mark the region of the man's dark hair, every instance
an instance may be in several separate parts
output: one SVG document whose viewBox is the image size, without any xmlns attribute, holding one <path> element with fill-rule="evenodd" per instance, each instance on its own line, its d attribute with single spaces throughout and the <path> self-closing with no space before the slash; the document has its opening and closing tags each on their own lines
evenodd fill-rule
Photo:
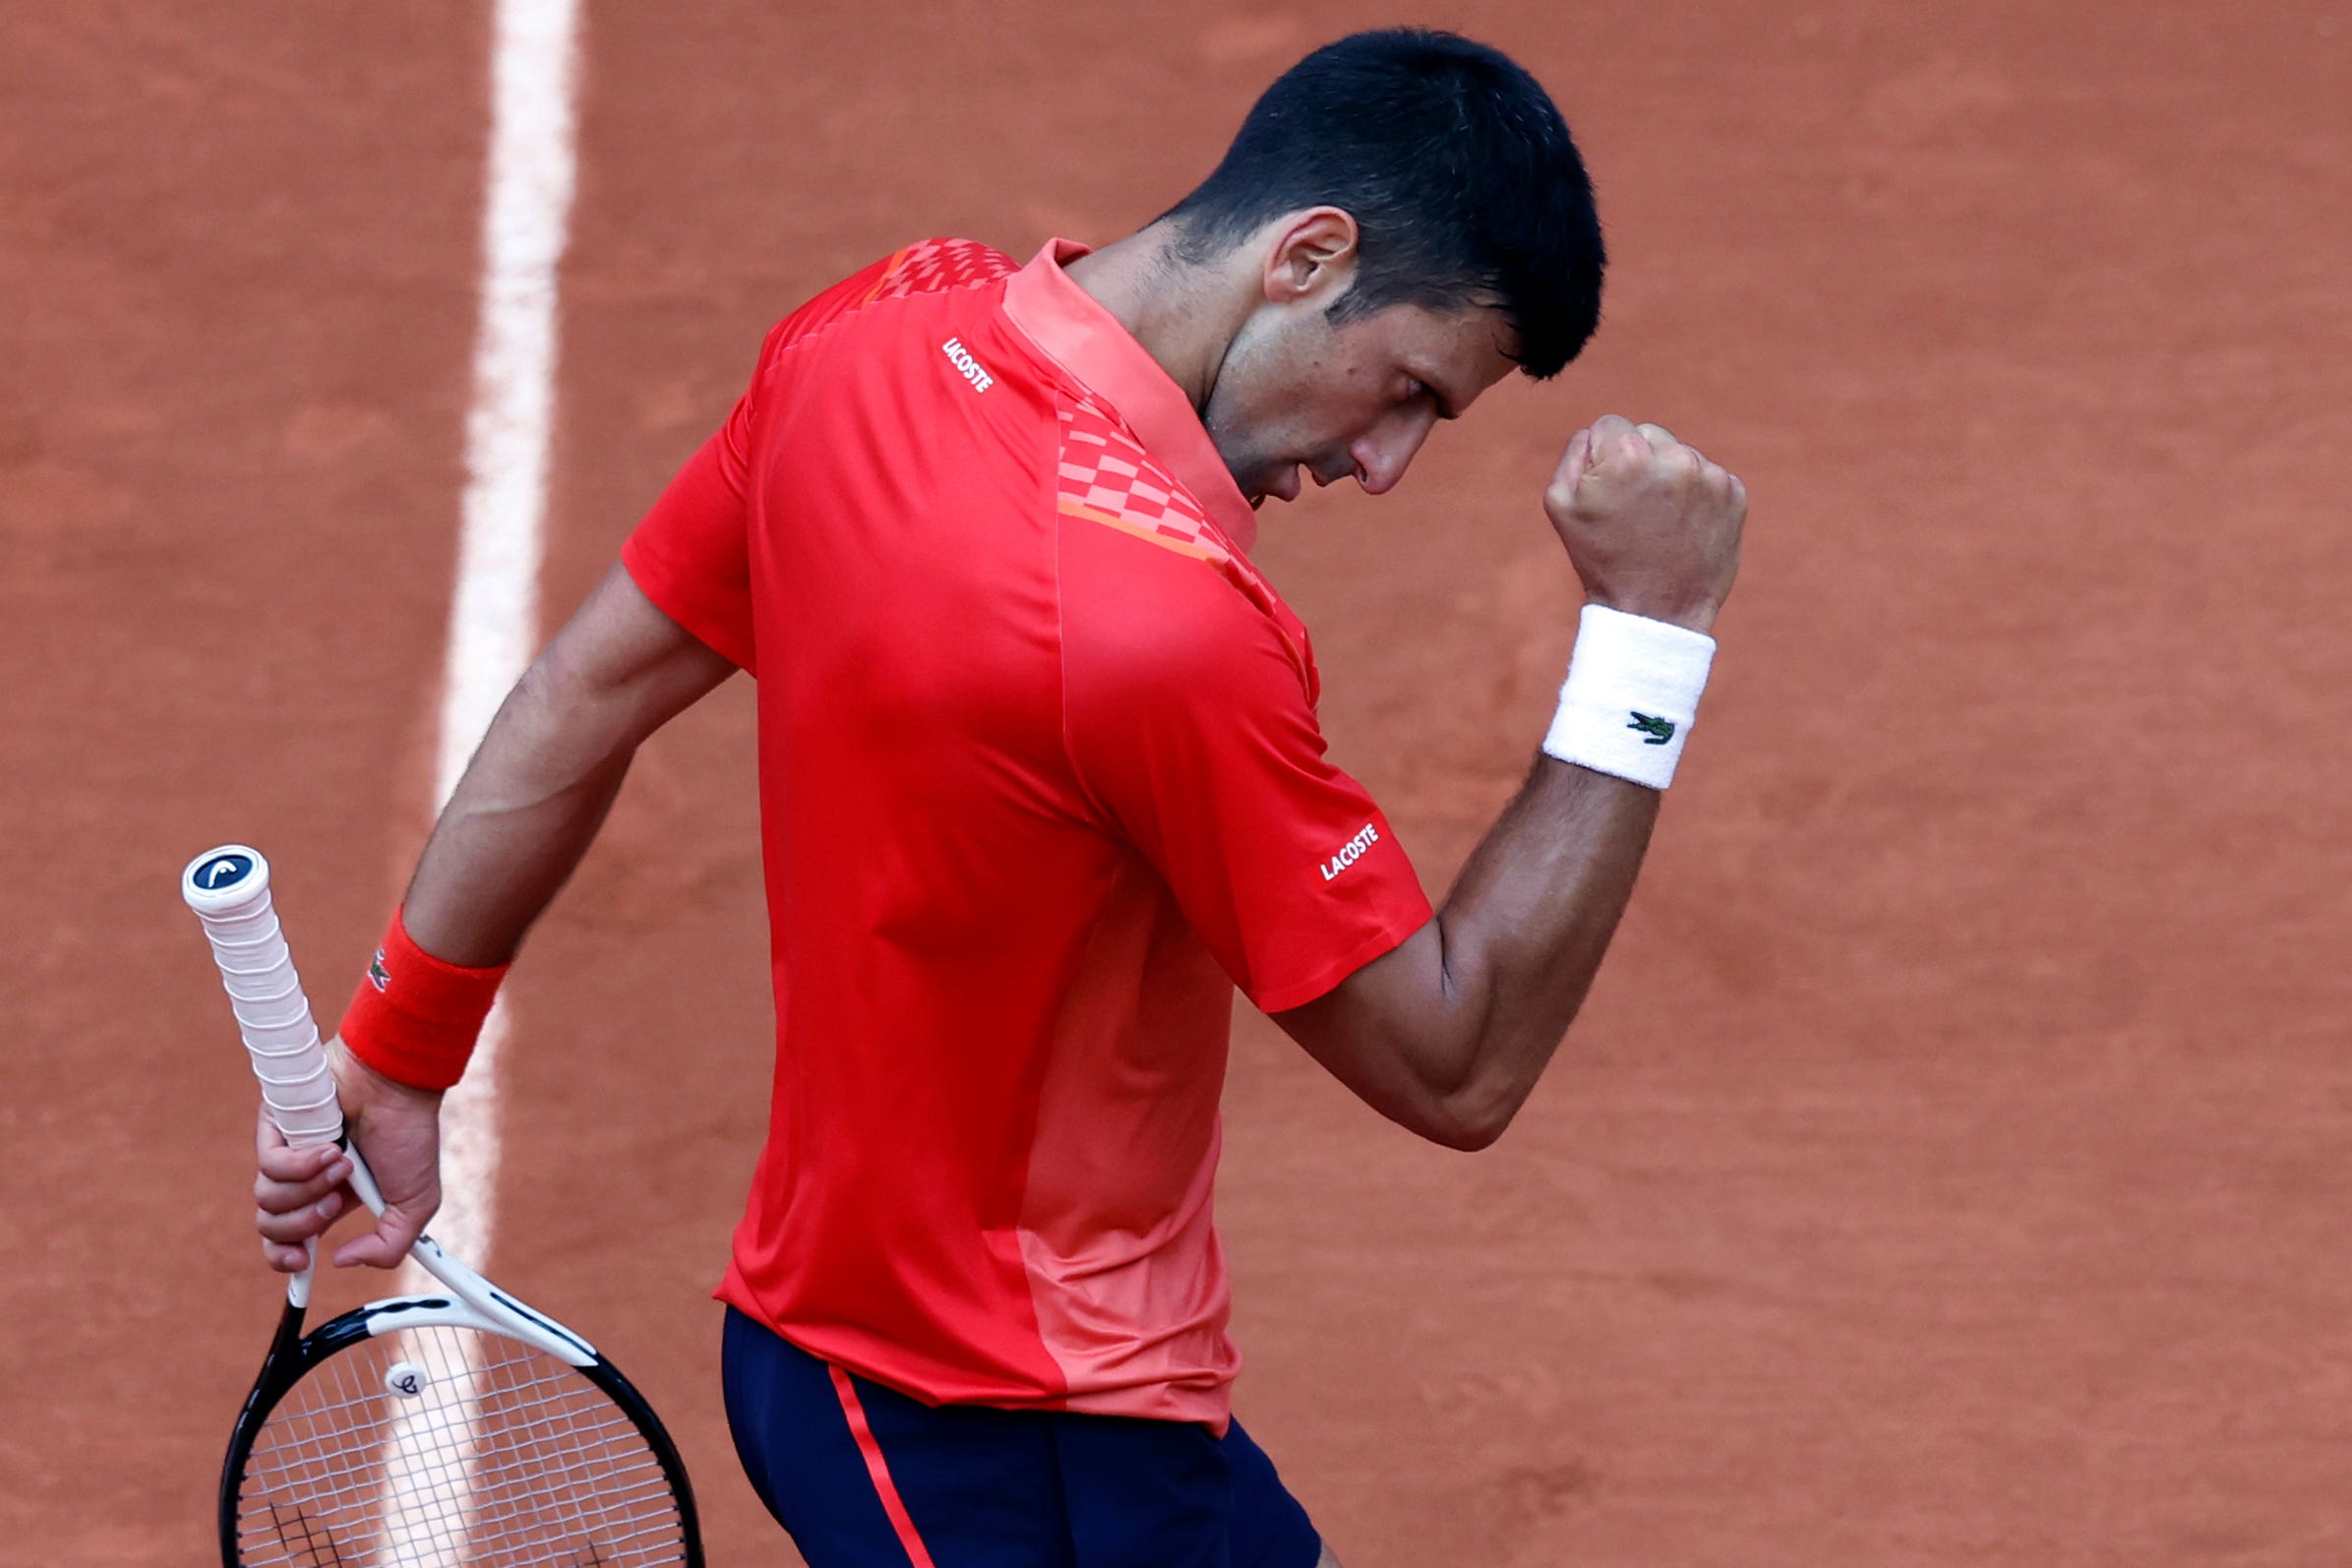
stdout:
<svg viewBox="0 0 2352 1568">
<path fill-rule="evenodd" d="M 1500 308 L 1516 333 L 1520 368 L 1538 380 L 1554 375 L 1584 347 L 1597 326 L 1605 254 L 1588 174 L 1566 124 L 1546 91 L 1527 71 L 1493 48 L 1439 30 L 1396 29 L 1361 32 L 1319 48 L 1280 77 L 1255 103 L 1216 170 L 1165 216 L 1179 222 L 1179 254 L 1202 261 L 1285 212 L 1325 204 L 1351 212 L 1360 232 L 1357 277 L 1330 314 L 1337 323 L 1406 302 L 1442 310 L 1480 305 Z"/>
</svg>

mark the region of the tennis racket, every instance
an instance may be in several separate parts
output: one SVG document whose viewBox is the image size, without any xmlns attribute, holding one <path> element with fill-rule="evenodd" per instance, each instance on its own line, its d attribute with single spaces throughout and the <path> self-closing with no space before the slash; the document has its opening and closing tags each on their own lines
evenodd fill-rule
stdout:
<svg viewBox="0 0 2352 1568">
<path fill-rule="evenodd" d="M 410 1253 L 444 1291 L 376 1300 L 303 1333 L 315 1259 L 290 1280 L 276 1331 L 229 1441 L 218 1491 L 218 1535 L 225 1568 L 647 1568 L 703 1563 L 691 1485 L 671 1440 L 639 1392 L 581 1337 L 496 1287 L 423 1236 Z M 196 858 L 182 875 L 182 895 L 204 924 L 271 1119 L 291 1144 L 342 1143 L 353 1165 L 349 1185 L 373 1213 L 383 1213 L 383 1198 L 357 1150 L 349 1146 L 321 1040 L 271 905 L 267 861 L 251 848 L 231 844 Z"/>
</svg>

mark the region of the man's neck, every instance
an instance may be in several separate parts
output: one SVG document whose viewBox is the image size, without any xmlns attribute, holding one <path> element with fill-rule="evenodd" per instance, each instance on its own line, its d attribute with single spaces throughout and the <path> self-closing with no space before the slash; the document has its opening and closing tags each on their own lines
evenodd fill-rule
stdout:
<svg viewBox="0 0 2352 1568">
<path fill-rule="evenodd" d="M 1246 316 L 1249 302 L 1214 266 L 1189 263 L 1176 256 L 1171 226 L 1163 220 L 1068 264 L 1069 277 L 1116 319 L 1182 391 L 1197 413 L 1204 409 L 1233 338 Z"/>
</svg>

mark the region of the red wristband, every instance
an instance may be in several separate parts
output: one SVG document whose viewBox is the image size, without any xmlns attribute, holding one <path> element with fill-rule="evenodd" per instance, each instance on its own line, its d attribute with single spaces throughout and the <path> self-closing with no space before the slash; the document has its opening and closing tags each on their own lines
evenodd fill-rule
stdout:
<svg viewBox="0 0 2352 1568">
<path fill-rule="evenodd" d="M 406 932 L 396 909 L 390 927 L 343 1018 L 340 1031 L 345 1046 L 365 1064 L 392 1080 L 420 1089 L 444 1090 L 458 1082 L 508 966 L 466 967 L 447 963 L 418 947 Z"/>
</svg>

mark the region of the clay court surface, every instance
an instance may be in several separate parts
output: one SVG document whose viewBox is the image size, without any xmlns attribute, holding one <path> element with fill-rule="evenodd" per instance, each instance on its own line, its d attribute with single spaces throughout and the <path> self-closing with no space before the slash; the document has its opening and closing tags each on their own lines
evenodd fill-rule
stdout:
<svg viewBox="0 0 2352 1568">
<path fill-rule="evenodd" d="M 1378 503 L 1337 489 L 1267 516 L 1258 560 L 1318 634 L 1326 729 L 1439 891 L 1530 761 L 1569 646 L 1576 595 L 1536 495 L 1568 432 L 1602 410 L 1663 420 L 1747 476 L 1755 513 L 1717 679 L 1633 910 L 1572 1042 L 1509 1137 L 1472 1158 L 1421 1146 L 1359 1107 L 1244 1005 L 1237 1023 L 1220 1208 L 1248 1361 L 1237 1406 L 1349 1565 L 2327 1565 L 2352 1561 L 2352 751 L 2344 599 L 2352 578 L 2352 13 L 2340 4 L 1687 3 L 1597 8 L 1496 1 L 1420 12 L 1513 50 L 1556 90 L 1595 166 L 1615 257 L 1603 333 L 1557 385 L 1502 387 Z M 0 9 L 0 991 L 13 1014 L 0 1113 L 0 1561 L 69 1568 L 205 1561 L 217 1454 L 275 1309 L 248 1226 L 250 1082 L 175 875 L 193 852 L 240 836 L 271 854 L 293 949 L 332 1019 L 425 829 L 473 333 L 490 38 L 486 5 L 11 3 Z M 1343 5 L 597 4 L 584 19 L 577 209 L 564 277 L 547 614 L 567 614 L 669 473 L 729 407 L 766 325 L 834 277 L 920 236 L 968 233 L 1025 257 L 1050 232 L 1103 242 L 1168 205 L 1211 162 L 1256 90 L 1309 45 L 1391 14 Z M 594 1335 L 667 1413 L 700 1485 L 714 1564 L 792 1561 L 736 1469 L 719 1411 L 715 1283 L 761 1125 L 769 1027 L 747 690 L 738 682 L 650 745 L 605 837 L 515 971 L 493 1275 Z M 334 1307 L 386 1289 L 376 1276 L 322 1287 Z"/>
</svg>

